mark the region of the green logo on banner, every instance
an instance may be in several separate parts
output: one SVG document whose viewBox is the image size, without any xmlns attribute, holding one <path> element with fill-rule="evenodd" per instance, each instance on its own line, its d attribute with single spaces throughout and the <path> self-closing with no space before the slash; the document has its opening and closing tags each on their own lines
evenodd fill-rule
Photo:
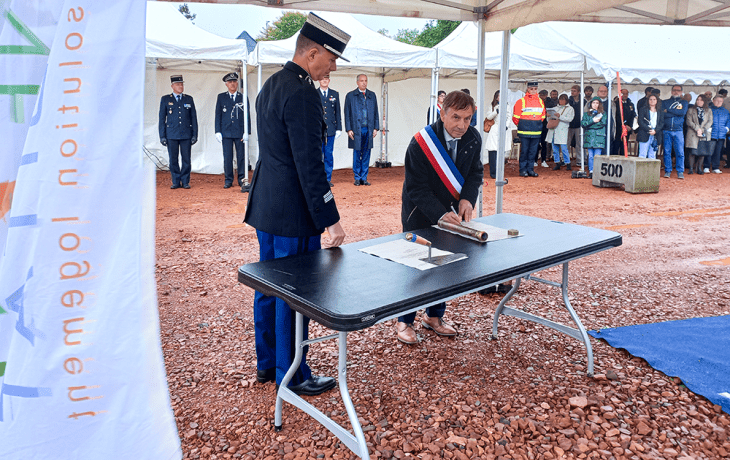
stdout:
<svg viewBox="0 0 730 460">
<path fill-rule="evenodd" d="M 0 45 L 0 54 L 19 55 L 49 55 L 50 50 L 12 11 L 8 10 L 4 16 L 13 28 L 28 41 L 32 45 Z M 38 94 L 39 89 L 39 85 L 24 85 L 0 85 L 0 95 L 5 94 L 11 96 L 11 111 L 13 114 L 13 121 L 16 123 L 24 123 L 24 117 L 23 94 L 33 95 Z"/>
<path fill-rule="evenodd" d="M 0 362 L 0 377 L 4 376 L 4 374 L 6 366 L 6 362 Z"/>
</svg>

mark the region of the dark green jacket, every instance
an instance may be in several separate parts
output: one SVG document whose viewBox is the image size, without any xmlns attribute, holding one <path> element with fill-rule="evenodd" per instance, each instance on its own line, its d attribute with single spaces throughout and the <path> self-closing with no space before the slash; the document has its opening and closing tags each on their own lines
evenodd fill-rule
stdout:
<svg viewBox="0 0 730 460">
<path fill-rule="evenodd" d="M 597 123 L 592 120 L 596 116 L 590 112 L 586 112 L 583 116 L 581 124 L 584 129 L 584 147 L 592 149 L 602 149 L 606 148 L 606 114 L 604 113 L 602 118 Z"/>
</svg>

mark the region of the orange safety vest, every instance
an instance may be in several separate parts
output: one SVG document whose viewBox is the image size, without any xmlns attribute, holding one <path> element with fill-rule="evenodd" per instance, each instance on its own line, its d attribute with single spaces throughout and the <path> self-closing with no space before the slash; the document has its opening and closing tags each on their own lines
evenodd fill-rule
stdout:
<svg viewBox="0 0 730 460">
<path fill-rule="evenodd" d="M 542 122 L 546 117 L 546 111 L 544 103 L 540 97 L 536 94 L 532 95 L 527 94 L 516 102 L 513 111 L 513 121 L 518 128 L 518 135 L 528 137 L 540 137 L 542 130 Z"/>
</svg>

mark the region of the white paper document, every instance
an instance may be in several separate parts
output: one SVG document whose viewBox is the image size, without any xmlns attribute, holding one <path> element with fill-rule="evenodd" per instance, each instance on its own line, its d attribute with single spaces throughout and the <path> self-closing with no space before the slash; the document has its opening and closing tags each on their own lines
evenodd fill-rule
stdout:
<svg viewBox="0 0 730 460">
<path fill-rule="evenodd" d="M 421 270 L 427 270 L 438 266 L 422 260 L 428 258 L 428 248 L 422 245 L 407 241 L 404 238 L 361 249 L 359 251 L 379 257 L 414 268 Z M 450 252 L 432 248 L 431 255 L 433 257 L 454 254 Z M 456 258 L 448 263 L 468 258 L 464 253 L 462 257 Z"/>
</svg>

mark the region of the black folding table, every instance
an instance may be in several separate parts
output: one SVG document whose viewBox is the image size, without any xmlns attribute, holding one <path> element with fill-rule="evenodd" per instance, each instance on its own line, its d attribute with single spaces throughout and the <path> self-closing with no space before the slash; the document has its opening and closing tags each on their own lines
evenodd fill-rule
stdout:
<svg viewBox="0 0 730 460">
<path fill-rule="evenodd" d="M 518 229 L 520 236 L 486 243 L 481 243 L 434 228 L 425 229 L 413 232 L 432 242 L 434 248 L 468 255 L 466 259 L 423 271 L 365 253 L 360 249 L 397 239 L 404 239 L 403 233 L 284 258 L 248 264 L 239 268 L 238 281 L 265 294 L 284 299 L 296 313 L 296 341 L 298 345 L 294 362 L 279 388 L 275 413 L 275 429 L 282 429 L 282 401 L 287 401 L 308 413 L 330 430 L 346 445 L 363 459 L 369 459 L 367 445 L 347 388 L 346 375 L 347 332 L 361 330 L 380 322 L 500 283 L 516 280 L 513 286 L 500 303 L 494 315 L 492 337 L 496 339 L 499 315 L 515 316 L 544 325 L 581 341 L 586 346 L 588 375 L 593 375 L 593 355 L 588 335 L 568 299 L 568 262 L 623 244 L 621 235 L 610 231 L 515 214 L 497 214 L 480 218 L 476 221 L 504 229 Z M 339 337 L 338 381 L 342 398 L 354 431 L 349 432 L 299 396 L 288 390 L 287 385 L 301 361 L 303 346 Z M 524 278 L 560 288 L 564 305 L 578 329 L 505 306 Z M 304 341 L 302 314 L 338 333 Z M 562 264 L 562 279 L 560 283 L 532 276 L 537 272 Z"/>
</svg>

